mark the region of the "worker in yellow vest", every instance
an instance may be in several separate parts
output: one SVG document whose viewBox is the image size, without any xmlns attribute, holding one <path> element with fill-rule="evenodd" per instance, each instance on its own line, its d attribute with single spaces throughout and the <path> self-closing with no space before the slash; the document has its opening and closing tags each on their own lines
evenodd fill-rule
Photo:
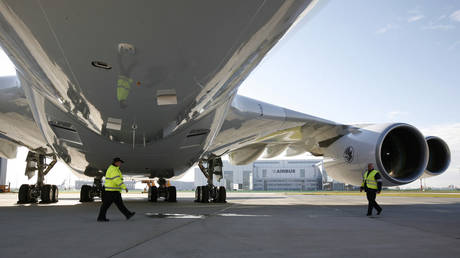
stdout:
<svg viewBox="0 0 460 258">
<path fill-rule="evenodd" d="M 364 173 L 362 185 L 360 189 L 361 193 L 364 190 L 366 194 L 368 202 L 368 209 L 367 216 L 371 216 L 374 207 L 377 211 L 377 216 L 382 212 L 382 208 L 377 204 L 376 199 L 376 194 L 380 193 L 382 189 L 382 179 L 379 171 L 375 170 L 373 164 L 369 162 L 368 166 L 368 170 Z"/>
<path fill-rule="evenodd" d="M 123 178 L 120 169 L 121 164 L 125 162 L 117 157 L 113 161 L 107 170 L 105 176 L 105 190 L 103 194 L 102 203 L 97 221 L 104 222 L 110 221 L 106 217 L 106 213 L 111 204 L 115 203 L 119 210 L 125 215 L 126 219 L 130 219 L 136 212 L 130 212 L 125 206 L 122 199 L 121 194 L 122 189 L 128 192 L 128 190 L 123 182 Z"/>
</svg>

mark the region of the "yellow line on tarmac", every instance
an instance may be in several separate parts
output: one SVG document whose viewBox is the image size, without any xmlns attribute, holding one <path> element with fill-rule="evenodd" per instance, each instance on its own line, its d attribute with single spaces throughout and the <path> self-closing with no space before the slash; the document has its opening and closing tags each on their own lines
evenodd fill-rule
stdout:
<svg viewBox="0 0 460 258">
<path fill-rule="evenodd" d="M 434 193 L 426 192 L 428 193 L 422 192 L 381 192 L 383 193 L 379 196 L 398 197 L 430 197 L 453 198 L 460 198 L 460 193 L 438 193 L 432 192 Z M 287 192 L 284 194 L 291 195 L 335 195 L 354 196 L 358 196 L 363 195 L 366 193 L 354 192 L 317 192 L 291 193 Z"/>
</svg>

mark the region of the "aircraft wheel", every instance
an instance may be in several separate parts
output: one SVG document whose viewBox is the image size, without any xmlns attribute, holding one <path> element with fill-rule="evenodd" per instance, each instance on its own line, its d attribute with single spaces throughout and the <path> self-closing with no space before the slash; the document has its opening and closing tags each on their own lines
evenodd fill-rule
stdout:
<svg viewBox="0 0 460 258">
<path fill-rule="evenodd" d="M 176 192 L 176 188 L 175 186 L 171 186 L 167 188 L 167 201 L 170 202 L 176 202 L 176 196 L 177 196 Z"/>
<path fill-rule="evenodd" d="M 41 202 L 44 203 L 51 203 L 53 199 L 53 195 L 52 186 L 50 185 L 44 185 L 41 189 Z"/>
<path fill-rule="evenodd" d="M 150 188 L 149 186 L 148 195 L 148 201 L 151 202 L 157 202 L 158 196 L 158 188 L 155 186 L 151 186 Z"/>
<path fill-rule="evenodd" d="M 209 187 L 207 186 L 201 186 L 201 202 L 204 203 L 208 203 L 209 201 L 210 194 Z"/>
<path fill-rule="evenodd" d="M 226 201 L 226 188 L 224 186 L 220 186 L 218 189 L 217 194 L 217 202 L 221 203 L 225 203 Z"/>
<path fill-rule="evenodd" d="M 22 184 L 19 190 L 18 197 L 18 203 L 21 204 L 27 203 L 31 202 L 30 190 L 30 186 L 27 184 Z"/>
<path fill-rule="evenodd" d="M 88 185 L 84 185 L 81 187 L 80 196 L 80 202 L 89 202 L 93 201 L 91 194 L 92 187 Z"/>
<path fill-rule="evenodd" d="M 56 185 L 52 185 L 52 202 L 58 202 L 59 189 L 58 188 Z"/>
<path fill-rule="evenodd" d="M 197 186 L 199 187 L 196 187 L 195 192 L 195 202 L 201 202 L 201 186 Z"/>
</svg>

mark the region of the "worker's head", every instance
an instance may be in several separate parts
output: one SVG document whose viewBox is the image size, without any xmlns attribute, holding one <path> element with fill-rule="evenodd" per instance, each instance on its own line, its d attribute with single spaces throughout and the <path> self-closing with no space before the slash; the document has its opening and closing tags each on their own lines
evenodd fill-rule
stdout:
<svg viewBox="0 0 460 258">
<path fill-rule="evenodd" d="M 373 170 L 374 168 L 374 167 L 373 163 L 368 163 L 368 170 Z"/>
<path fill-rule="evenodd" d="M 116 157 L 115 159 L 114 157 L 112 164 L 115 166 L 120 167 L 122 163 L 123 163 L 125 162 L 118 157 Z"/>
</svg>

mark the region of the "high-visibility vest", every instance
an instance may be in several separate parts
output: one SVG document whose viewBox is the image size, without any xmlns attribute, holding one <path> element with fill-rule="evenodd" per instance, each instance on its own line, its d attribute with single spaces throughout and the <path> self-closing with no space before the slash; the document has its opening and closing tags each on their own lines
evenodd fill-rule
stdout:
<svg viewBox="0 0 460 258">
<path fill-rule="evenodd" d="M 379 173 L 378 171 L 374 169 L 374 170 L 370 171 L 372 172 L 367 171 L 364 173 L 362 185 L 363 188 L 365 184 L 368 187 L 366 188 L 378 190 L 378 187 L 377 182 L 375 178 L 375 175 Z"/>
<path fill-rule="evenodd" d="M 105 190 L 108 191 L 120 191 L 120 193 L 122 189 L 126 189 L 126 187 L 123 182 L 123 178 L 120 170 L 118 166 L 110 165 L 106 172 L 105 177 Z"/>
<path fill-rule="evenodd" d="M 123 101 L 127 99 L 129 95 L 131 87 L 132 82 L 133 84 L 133 79 L 127 77 L 123 75 L 119 75 L 118 77 L 117 84 L 117 97 L 118 101 Z"/>
</svg>

